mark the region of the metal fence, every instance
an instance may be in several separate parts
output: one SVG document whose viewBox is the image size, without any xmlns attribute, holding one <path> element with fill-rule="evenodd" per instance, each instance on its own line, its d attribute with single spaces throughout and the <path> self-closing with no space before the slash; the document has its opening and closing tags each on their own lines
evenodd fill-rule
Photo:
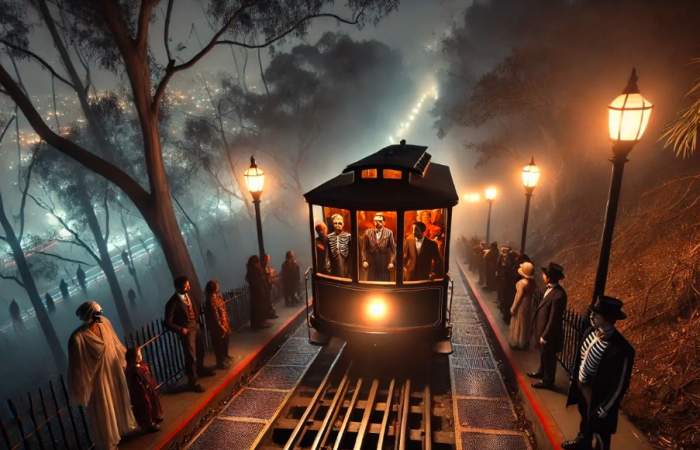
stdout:
<svg viewBox="0 0 700 450">
<path fill-rule="evenodd" d="M 70 449 L 89 450 L 95 447 L 91 439 L 84 409 L 78 406 L 71 405 L 64 377 L 60 376 L 43 387 L 39 387 L 25 396 L 7 400 L 9 417 L 0 417 L 0 441 L 3 445 L 3 449 L 13 450 L 18 449 Z M 142 345 L 142 355 L 150 365 L 159 388 L 176 382 L 184 375 L 184 355 L 177 336 L 172 331 L 165 329 L 162 319 L 156 319 L 126 336 L 124 340 L 126 347 Z M 249 321 L 251 308 L 247 288 L 240 288 L 223 293 L 232 329 L 237 331 Z M 207 349 L 212 348 L 203 312 L 199 317 L 203 328 L 203 335 Z"/>
<path fill-rule="evenodd" d="M 563 319 L 564 339 L 563 348 L 561 352 L 557 354 L 557 358 L 564 369 L 569 373 L 573 370 L 576 360 L 579 356 L 578 352 L 583 338 L 583 334 L 588 325 L 586 319 L 576 312 L 567 308 L 564 314 Z"/>
<path fill-rule="evenodd" d="M 62 375 L 55 380 L 51 380 L 44 386 L 38 387 L 36 391 L 27 393 L 25 397 L 6 400 L 12 418 L 7 421 L 0 420 L 0 432 L 5 448 L 13 450 L 18 449 L 93 449 L 94 445 L 90 437 L 89 430 L 83 408 L 71 405 L 66 385 Z"/>
</svg>

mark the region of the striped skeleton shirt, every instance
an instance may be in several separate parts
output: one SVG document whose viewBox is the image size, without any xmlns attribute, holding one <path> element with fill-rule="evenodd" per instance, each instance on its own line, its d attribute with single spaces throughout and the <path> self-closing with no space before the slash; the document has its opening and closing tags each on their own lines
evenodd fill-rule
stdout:
<svg viewBox="0 0 700 450">
<path fill-rule="evenodd" d="M 600 338 L 596 331 L 592 331 L 585 339 L 581 349 L 581 362 L 578 375 L 578 381 L 582 384 L 587 384 L 596 373 L 601 360 L 609 342 Z"/>
</svg>

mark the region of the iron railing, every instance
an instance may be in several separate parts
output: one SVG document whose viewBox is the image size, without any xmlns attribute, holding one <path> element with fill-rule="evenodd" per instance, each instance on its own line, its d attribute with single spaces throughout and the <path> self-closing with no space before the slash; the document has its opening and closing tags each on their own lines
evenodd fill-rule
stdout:
<svg viewBox="0 0 700 450">
<path fill-rule="evenodd" d="M 83 408 L 71 404 L 64 377 L 60 376 L 33 392 L 28 392 L 25 397 L 6 400 L 8 411 L 0 419 L 0 441 L 7 450 L 26 449 L 68 449 L 89 450 L 95 447 L 90 437 L 89 429 Z M 141 346 L 144 360 L 149 363 L 159 388 L 177 382 L 184 374 L 184 355 L 178 338 L 175 333 L 165 328 L 162 319 L 155 319 L 125 337 L 124 342 L 127 347 Z M 225 302 L 233 331 L 239 329 L 249 321 L 251 308 L 247 288 L 240 288 L 224 293 Z M 211 344 L 203 311 L 200 320 L 206 348 L 210 350 Z"/>
<path fill-rule="evenodd" d="M 62 375 L 56 379 L 50 381 L 44 386 L 38 387 L 36 391 L 27 393 L 26 397 L 6 400 L 11 417 L 8 421 L 0 420 L 0 433 L 4 447 L 10 450 L 21 449 L 68 449 L 89 450 L 95 448 L 90 436 L 89 429 L 83 408 L 71 405 L 65 381 Z"/>
<path fill-rule="evenodd" d="M 583 334 L 588 325 L 586 319 L 578 313 L 568 308 L 567 308 L 563 316 L 564 341 L 562 351 L 556 355 L 558 360 L 564 369 L 570 374 L 574 367 L 579 354 L 579 349 L 583 338 Z"/>
</svg>

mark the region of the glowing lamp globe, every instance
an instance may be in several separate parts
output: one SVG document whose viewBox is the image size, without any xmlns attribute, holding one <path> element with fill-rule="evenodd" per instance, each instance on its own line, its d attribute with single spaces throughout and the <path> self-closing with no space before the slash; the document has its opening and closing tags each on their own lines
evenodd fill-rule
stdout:
<svg viewBox="0 0 700 450">
<path fill-rule="evenodd" d="M 477 203 L 482 200 L 481 199 L 481 194 L 477 192 L 471 192 L 473 193 L 468 193 L 464 195 L 465 202 L 466 201 L 470 203 Z"/>
<path fill-rule="evenodd" d="M 611 140 L 616 144 L 628 144 L 633 145 L 641 139 L 647 127 L 652 113 L 653 107 L 652 103 L 645 99 L 640 93 L 637 83 L 638 77 L 634 68 L 627 85 L 622 94 L 616 97 L 608 106 L 609 118 L 609 135 Z"/>
<path fill-rule="evenodd" d="M 484 195 L 487 200 L 491 201 L 495 199 L 497 195 L 497 189 L 494 187 L 489 187 L 485 189 Z"/>
<path fill-rule="evenodd" d="M 244 179 L 248 190 L 252 195 L 255 198 L 259 197 L 263 190 L 264 184 L 264 172 L 256 164 L 255 160 L 253 156 L 251 156 L 251 164 L 249 168 L 245 170 L 244 175 Z"/>
<path fill-rule="evenodd" d="M 537 185 L 540 177 L 540 169 L 536 165 L 534 161 L 534 157 L 532 157 L 529 164 L 523 168 L 522 173 L 522 179 L 523 185 L 526 189 L 530 190 L 534 189 Z"/>
</svg>

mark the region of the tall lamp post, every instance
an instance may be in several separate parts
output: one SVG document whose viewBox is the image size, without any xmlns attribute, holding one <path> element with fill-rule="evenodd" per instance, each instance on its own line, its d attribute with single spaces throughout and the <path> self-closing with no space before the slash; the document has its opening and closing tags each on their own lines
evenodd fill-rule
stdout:
<svg viewBox="0 0 700 450">
<path fill-rule="evenodd" d="M 244 175 L 246 186 L 252 197 L 255 209 L 258 244 L 259 250 L 259 255 L 261 262 L 265 254 L 263 239 L 262 226 L 260 208 L 260 200 L 264 185 L 264 172 L 257 165 L 253 156 L 250 159 L 251 162 L 250 167 L 245 170 Z"/>
<path fill-rule="evenodd" d="M 485 189 L 484 195 L 487 200 L 489 205 L 488 210 L 487 220 L 486 237 L 486 242 L 488 246 L 490 243 L 490 234 L 491 216 L 493 201 L 497 195 L 497 189 L 494 187 L 489 187 Z"/>
<path fill-rule="evenodd" d="M 594 287 L 593 296 L 593 302 L 599 296 L 604 294 L 607 278 L 610 252 L 623 174 L 624 165 L 628 161 L 627 157 L 636 143 L 640 141 L 647 127 L 652 113 L 653 105 L 641 95 L 637 83 L 638 78 L 635 69 L 633 69 L 627 85 L 621 94 L 614 99 L 608 106 L 609 118 L 609 135 L 612 142 L 612 176 L 601 243 L 601 249 Z"/>
<path fill-rule="evenodd" d="M 531 198 L 534 190 L 540 178 L 540 169 L 536 165 L 534 159 L 533 155 L 529 164 L 522 169 L 522 180 L 525 191 L 525 195 L 526 199 L 524 217 L 522 230 L 520 250 L 521 254 L 525 254 L 526 238 Z"/>
</svg>

